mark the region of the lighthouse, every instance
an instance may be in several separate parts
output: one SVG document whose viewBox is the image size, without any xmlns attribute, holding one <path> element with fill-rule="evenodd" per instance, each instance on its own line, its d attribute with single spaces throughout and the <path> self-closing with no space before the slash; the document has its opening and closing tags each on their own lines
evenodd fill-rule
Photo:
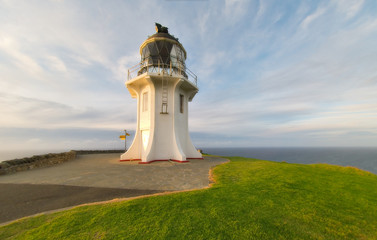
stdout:
<svg viewBox="0 0 377 240">
<path fill-rule="evenodd" d="M 197 76 L 186 67 L 185 62 L 187 54 L 184 48 L 177 38 L 169 34 L 168 28 L 156 23 L 156 33 L 149 37 L 141 44 L 140 48 L 141 62 L 128 70 L 128 78 L 125 84 L 132 97 L 137 99 L 137 126 L 133 142 L 129 149 L 121 156 L 121 161 L 136 160 L 140 160 L 140 163 L 149 163 L 155 161 L 165 161 L 186 162 L 190 159 L 202 159 L 202 155 L 197 151 L 193 144 L 189 135 L 188 122 L 188 103 L 191 102 L 198 91 L 197 82 Z"/>
</svg>

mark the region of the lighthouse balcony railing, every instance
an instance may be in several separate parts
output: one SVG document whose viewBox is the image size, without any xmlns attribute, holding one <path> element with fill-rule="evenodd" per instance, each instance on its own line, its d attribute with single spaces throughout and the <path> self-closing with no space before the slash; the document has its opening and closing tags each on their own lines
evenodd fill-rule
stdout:
<svg viewBox="0 0 377 240">
<path fill-rule="evenodd" d="M 146 61 L 144 61 L 128 69 L 128 75 L 127 79 L 128 81 L 134 78 L 135 77 L 147 72 L 150 73 L 155 73 L 159 75 L 162 74 L 166 74 L 170 76 L 182 76 L 192 83 L 196 86 L 197 86 L 197 76 L 190 70 L 187 67 L 179 65 L 167 64 L 160 63 L 160 61 L 159 60 L 157 64 L 155 63 L 150 63 Z"/>
</svg>

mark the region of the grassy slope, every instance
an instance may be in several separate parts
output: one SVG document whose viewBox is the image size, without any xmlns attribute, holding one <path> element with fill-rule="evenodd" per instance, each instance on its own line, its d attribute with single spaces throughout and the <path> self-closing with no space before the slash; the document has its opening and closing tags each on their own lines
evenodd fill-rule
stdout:
<svg viewBox="0 0 377 240">
<path fill-rule="evenodd" d="M 377 239 L 377 176 L 354 168 L 346 168 L 322 164 L 314 165 L 307 165 L 280 163 L 234 157 L 230 163 L 218 166 L 213 172 L 217 183 L 210 189 L 159 196 L 102 205 L 81 207 L 68 211 L 38 217 L 25 220 L 0 228 L 0 239 L 14 238 L 19 239 L 155 239 Z"/>
</svg>

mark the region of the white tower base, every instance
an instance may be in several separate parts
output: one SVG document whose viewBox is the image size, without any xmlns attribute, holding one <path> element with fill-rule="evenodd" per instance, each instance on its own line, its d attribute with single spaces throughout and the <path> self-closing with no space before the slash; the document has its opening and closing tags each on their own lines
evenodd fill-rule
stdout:
<svg viewBox="0 0 377 240">
<path fill-rule="evenodd" d="M 186 162 L 190 159 L 203 159 L 202 154 L 198 152 L 192 143 L 189 135 L 188 124 L 188 102 L 192 100 L 198 90 L 197 86 L 180 75 L 169 75 L 166 73 L 155 73 L 147 72 L 126 82 L 126 85 L 133 98 L 137 98 L 137 128 L 133 142 L 127 152 L 121 155 L 121 161 L 141 160 L 141 163 L 149 163 L 155 161 L 167 161 Z"/>
</svg>

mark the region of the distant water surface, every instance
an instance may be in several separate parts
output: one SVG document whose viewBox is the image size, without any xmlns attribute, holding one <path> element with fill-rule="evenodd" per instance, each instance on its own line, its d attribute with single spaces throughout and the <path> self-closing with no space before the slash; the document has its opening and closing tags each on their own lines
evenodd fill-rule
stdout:
<svg viewBox="0 0 377 240">
<path fill-rule="evenodd" d="M 309 148 L 269 148 L 202 148 L 205 153 L 223 156 L 237 156 L 283 162 L 308 164 L 317 163 L 325 163 L 343 166 L 353 166 L 377 174 L 377 148 Z M 17 158 L 21 158 L 50 153 L 57 153 L 69 151 L 65 149 L 59 150 L 25 150 L 13 151 L 0 150 L 0 161 L 11 160 Z"/>
<path fill-rule="evenodd" d="M 229 156 L 237 156 L 282 162 L 310 164 L 315 163 L 325 163 L 343 166 L 353 166 L 377 174 L 377 148 L 359 148 L 355 147 L 349 148 L 294 148 L 279 148 L 274 148 L 203 148 L 203 152 L 214 155 Z"/>
<path fill-rule="evenodd" d="M 0 150 L 0 162 L 8 160 L 19 159 L 29 157 L 31 157 L 35 155 L 44 155 L 50 153 L 59 153 L 71 151 L 73 149 L 51 149 L 49 150 Z M 115 148 L 110 148 L 112 149 L 74 149 L 77 150 L 119 150 Z"/>
<path fill-rule="evenodd" d="M 18 158 L 32 157 L 34 155 L 41 155 L 51 153 L 59 153 L 68 151 L 70 150 L 63 150 L 65 149 L 58 150 L 54 149 L 56 150 L 0 150 L 0 161 L 11 160 Z"/>
</svg>

